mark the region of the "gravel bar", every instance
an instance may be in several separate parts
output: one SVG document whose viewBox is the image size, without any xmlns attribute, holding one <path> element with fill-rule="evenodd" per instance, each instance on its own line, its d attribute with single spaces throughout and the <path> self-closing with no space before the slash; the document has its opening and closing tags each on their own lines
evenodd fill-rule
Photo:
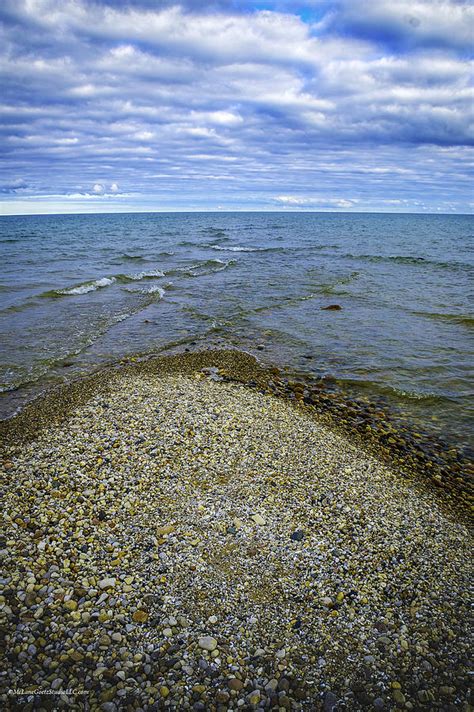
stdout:
<svg viewBox="0 0 474 712">
<path fill-rule="evenodd" d="M 64 414 L 59 418 L 51 398 L 19 418 L 17 442 L 9 429 L 3 454 L 5 535 L 1 544 L 3 567 L 1 613 L 7 651 L 2 679 L 3 709 L 40 710 L 243 710 L 469 710 L 470 535 L 466 520 L 443 507 L 436 494 L 321 421 L 283 399 L 224 379 L 218 367 L 183 369 L 122 369 L 88 384 L 80 398 L 78 385 L 58 397 Z"/>
</svg>

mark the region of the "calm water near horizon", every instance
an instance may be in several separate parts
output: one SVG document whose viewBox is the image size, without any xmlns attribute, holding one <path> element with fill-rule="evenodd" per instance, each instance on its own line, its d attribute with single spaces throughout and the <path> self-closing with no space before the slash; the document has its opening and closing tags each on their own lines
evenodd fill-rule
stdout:
<svg viewBox="0 0 474 712">
<path fill-rule="evenodd" d="M 349 392 L 383 400 L 408 414 L 413 423 L 462 446 L 470 441 L 474 411 L 472 398 L 474 246 L 471 216 L 358 214 L 208 213 L 164 214 L 140 214 L 0 217 L 0 247 L 2 266 L 0 289 L 1 388 L 4 392 L 2 415 L 11 414 L 27 395 L 44 386 L 64 380 L 136 352 L 157 352 L 176 344 L 187 346 L 232 346 L 254 352 L 260 359 L 317 376 L 333 376 Z M 332 303 L 343 307 L 339 310 L 323 310 Z"/>
</svg>

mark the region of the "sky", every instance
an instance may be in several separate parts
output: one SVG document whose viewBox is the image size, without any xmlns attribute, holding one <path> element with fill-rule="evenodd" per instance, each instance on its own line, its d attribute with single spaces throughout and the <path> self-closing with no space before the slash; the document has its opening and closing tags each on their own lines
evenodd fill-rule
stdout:
<svg viewBox="0 0 474 712">
<path fill-rule="evenodd" d="M 2 0 L 0 7 L 0 214 L 210 210 L 353 211 L 468 213 L 474 208 L 471 178 L 473 127 L 472 53 L 474 26 L 474 5 L 464 0 L 229 0 L 172 2 L 155 0 Z"/>
</svg>

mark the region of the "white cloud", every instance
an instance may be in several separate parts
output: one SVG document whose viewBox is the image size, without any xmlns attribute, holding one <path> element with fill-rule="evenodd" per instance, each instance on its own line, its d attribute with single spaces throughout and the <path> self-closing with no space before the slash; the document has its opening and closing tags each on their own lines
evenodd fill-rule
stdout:
<svg viewBox="0 0 474 712">
<path fill-rule="evenodd" d="M 290 195 L 280 195 L 275 198 L 275 202 L 291 206 L 303 207 L 318 206 L 322 207 L 326 206 L 346 209 L 354 207 L 358 200 L 354 199 L 336 198 L 312 197 L 305 197 Z"/>
<path fill-rule="evenodd" d="M 384 191 L 396 201 L 398 193 L 425 191 L 441 197 L 445 191 L 467 195 L 472 91 L 470 84 L 472 65 L 457 46 L 463 43 L 466 4 L 432 0 L 444 19 L 439 23 L 428 2 L 402 0 L 398 3 L 360 1 L 324 3 L 333 12 L 315 26 L 291 12 L 292 2 L 278 3 L 289 12 L 188 11 L 182 6 L 148 10 L 81 0 L 5 0 L 12 21 L 4 30 L 5 42 L 0 50 L 4 103 L 0 108 L 4 129 L 2 143 L 8 173 L 5 183 L 24 173 L 29 189 L 71 195 L 78 183 L 90 187 L 90 196 L 121 195 L 129 186 L 147 196 L 160 191 L 167 196 L 204 195 L 228 206 L 233 195 L 271 207 L 325 206 L 341 209 L 359 208 L 367 195 Z M 402 13 L 417 14 L 420 24 L 407 22 Z M 397 32 L 388 32 L 391 20 Z"/>
</svg>

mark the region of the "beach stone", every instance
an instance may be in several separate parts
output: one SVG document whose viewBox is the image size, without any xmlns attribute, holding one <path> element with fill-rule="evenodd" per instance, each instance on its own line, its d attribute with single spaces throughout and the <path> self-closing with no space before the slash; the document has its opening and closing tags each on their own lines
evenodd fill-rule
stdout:
<svg viewBox="0 0 474 712">
<path fill-rule="evenodd" d="M 278 687 L 278 680 L 274 678 L 273 678 L 266 684 L 265 689 L 266 692 L 269 693 L 275 692 Z"/>
<path fill-rule="evenodd" d="M 147 612 L 142 610 L 138 610 L 134 612 L 132 616 L 132 620 L 137 623 L 143 623 L 147 621 L 149 616 Z"/>
<path fill-rule="evenodd" d="M 278 709 L 282 710 L 355 709 L 467 709 L 469 641 L 466 626 L 469 610 L 469 532 L 451 491 L 435 502 L 429 478 L 419 478 L 424 464 L 402 473 L 377 446 L 373 452 L 340 432 L 349 408 L 361 413 L 361 429 L 371 422 L 372 406 L 361 397 L 360 409 L 326 394 L 327 383 L 321 394 L 338 414 L 334 424 L 327 413 L 269 395 L 263 374 L 246 367 L 246 373 L 227 371 L 225 383 L 194 377 L 201 367 L 221 357 L 209 352 L 187 374 L 161 373 L 158 359 L 101 372 L 100 395 L 90 385 L 59 423 L 49 417 L 44 432 L 14 448 L 15 468 L 7 485 L 6 538 L 0 545 L 3 558 L 0 605 L 10 626 L 4 681 L 8 690 L 21 683 L 31 689 L 75 688 L 87 691 L 87 705 L 94 710 L 109 702 L 119 710 L 224 710 Z M 227 525 L 238 515 L 244 524 L 230 537 Z M 213 635 L 214 649 L 201 648 L 198 641 Z M 164 362 L 166 368 L 178 367 L 182 354 Z M 283 391 L 289 384 L 272 375 L 274 386 Z M 263 529 L 250 518 L 257 512 L 266 520 Z M 304 545 L 289 537 L 296 531 L 304 531 Z M 116 581 L 112 589 L 98 586 L 105 577 Z M 39 703 L 48 708 L 63 701 L 43 698 Z M 303 394 L 305 384 L 290 382 L 294 393 Z M 174 527 L 168 534 L 157 535 L 160 525 Z M 67 598 L 78 603 L 77 610 L 67 610 Z M 108 513 L 99 527 L 96 512 Z M 385 438 L 394 433 L 384 419 Z M 236 356 L 226 352 L 222 357 L 229 364 Z M 35 545 L 39 540 L 48 542 L 43 551 Z M 248 697 L 260 692 L 256 706 Z M 132 617 L 149 616 L 143 623 Z"/>
<path fill-rule="evenodd" d="M 252 520 L 259 526 L 264 526 L 266 523 L 265 519 L 259 514 L 257 513 L 251 516 Z"/>
<path fill-rule="evenodd" d="M 102 579 L 101 579 L 98 584 L 100 589 L 105 590 L 107 590 L 111 588 L 114 588 L 116 584 L 116 579 L 111 577 L 107 577 Z"/>
<path fill-rule="evenodd" d="M 171 533 L 175 531 L 176 527 L 176 526 L 172 524 L 167 524 L 169 525 L 164 525 L 157 528 L 155 533 L 159 536 L 169 535 Z"/>
<path fill-rule="evenodd" d="M 253 705 L 258 705 L 260 701 L 261 697 L 261 693 L 259 689 L 252 691 L 247 697 L 249 703 Z"/>
<path fill-rule="evenodd" d="M 218 644 L 216 639 L 210 636 L 206 636 L 199 638 L 198 645 L 203 649 L 211 652 L 215 650 L 216 649 Z"/>
<path fill-rule="evenodd" d="M 290 538 L 294 541 L 299 541 L 303 540 L 304 536 L 304 532 L 301 530 L 297 530 L 290 535 Z"/>
<path fill-rule="evenodd" d="M 393 698 L 396 703 L 400 705 L 404 705 L 406 700 L 406 699 L 403 693 L 399 690 L 394 690 L 392 694 Z"/>
<path fill-rule="evenodd" d="M 323 708 L 324 712 L 334 712 L 337 708 L 337 698 L 335 694 L 331 691 L 327 691 L 324 695 L 323 702 Z"/>
</svg>

